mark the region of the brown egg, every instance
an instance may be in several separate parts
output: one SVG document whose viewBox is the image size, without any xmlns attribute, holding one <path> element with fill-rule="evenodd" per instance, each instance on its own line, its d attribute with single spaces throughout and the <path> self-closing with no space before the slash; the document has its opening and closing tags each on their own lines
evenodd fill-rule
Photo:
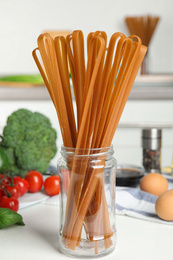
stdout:
<svg viewBox="0 0 173 260">
<path fill-rule="evenodd" d="M 158 216 L 162 219 L 168 221 L 173 221 L 173 189 L 172 189 L 170 190 L 169 190 L 160 195 L 157 200 L 155 205 L 155 209 Z"/>
<path fill-rule="evenodd" d="M 168 187 L 168 182 L 166 178 L 164 177 L 159 173 L 150 173 L 146 175 L 141 179 L 140 185 L 140 189 L 144 191 L 152 194 L 156 196 L 158 196 L 162 194 L 163 192 L 167 191 Z"/>
</svg>

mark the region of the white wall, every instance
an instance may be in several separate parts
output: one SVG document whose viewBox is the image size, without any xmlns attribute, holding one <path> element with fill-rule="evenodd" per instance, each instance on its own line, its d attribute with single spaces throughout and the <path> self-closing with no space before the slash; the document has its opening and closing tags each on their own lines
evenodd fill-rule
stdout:
<svg viewBox="0 0 173 260">
<path fill-rule="evenodd" d="M 128 101 L 124 110 L 118 129 L 117 129 L 112 143 L 114 148 L 115 153 L 114 155 L 117 160 L 119 164 L 124 163 L 138 165 L 142 165 L 142 156 L 141 133 L 142 131 L 140 127 L 123 127 L 124 123 L 128 124 L 133 123 L 138 125 L 140 123 L 144 125 L 149 123 L 153 124 L 156 123 L 162 130 L 162 161 L 161 159 L 162 166 L 171 166 L 172 161 L 173 149 L 173 128 L 171 127 L 163 127 L 164 124 L 170 125 L 172 126 L 173 118 L 173 101 Z M 56 129 L 58 135 L 57 142 L 58 151 L 55 157 L 52 161 L 52 165 L 56 165 L 57 160 L 60 156 L 60 150 L 63 143 L 56 112 L 53 105 L 51 101 L 32 100 L 24 101 L 0 101 L 0 116 L 1 114 L 0 123 L 0 134 L 2 134 L 3 129 L 6 124 L 7 117 L 13 112 L 18 109 L 24 108 L 28 109 L 32 111 L 36 111 L 40 112 L 49 117 L 53 127 Z"/>
<path fill-rule="evenodd" d="M 48 29 L 56 30 L 65 29 L 73 30 L 80 29 L 84 32 L 85 36 L 91 31 L 99 30 L 103 30 L 107 32 L 109 36 L 115 32 L 120 31 L 128 35 L 124 20 L 125 15 L 144 15 L 148 14 L 161 16 L 161 20 L 156 31 L 150 47 L 149 59 L 150 63 L 150 72 L 155 73 L 173 73 L 173 16 L 172 12 L 173 8 L 173 0 L 147 0 L 143 1 L 137 0 L 54 0 L 0 0 L 0 31 L 1 35 L 0 46 L 0 75 L 7 74 L 32 73 L 37 73 L 38 71 L 31 55 L 32 50 L 36 47 L 36 41 L 39 34 Z"/>
</svg>

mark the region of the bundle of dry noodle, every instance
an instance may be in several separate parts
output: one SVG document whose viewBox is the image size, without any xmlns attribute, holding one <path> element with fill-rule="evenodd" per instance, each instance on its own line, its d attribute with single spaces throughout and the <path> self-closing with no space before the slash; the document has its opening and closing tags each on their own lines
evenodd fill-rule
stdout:
<svg viewBox="0 0 173 260">
<path fill-rule="evenodd" d="M 125 17 L 125 21 L 127 26 L 130 33 L 130 34 L 134 34 L 139 36 L 141 39 L 143 44 L 148 47 L 151 40 L 158 24 L 160 17 L 156 16 L 147 15 L 145 16 L 129 16 Z"/>
<path fill-rule="evenodd" d="M 89 33 L 87 37 L 87 60 L 85 63 L 84 44 L 84 37 L 82 31 L 76 30 L 66 37 L 59 36 L 54 39 L 47 33 L 43 34 L 38 37 L 38 47 L 33 52 L 33 56 L 47 88 L 56 109 L 65 147 L 82 148 L 88 148 L 87 151 L 92 148 L 110 147 L 111 143 L 134 81 L 146 52 L 146 47 L 142 45 L 139 37 L 135 36 L 126 37 L 123 33 L 114 33 L 107 44 L 107 34 L 103 31 L 97 31 L 93 33 Z M 80 167 L 80 179 L 76 181 L 74 175 L 79 162 L 74 160 L 71 169 L 70 184 L 67 197 L 67 201 L 65 221 L 63 233 L 64 241 L 67 247 L 73 250 L 80 243 L 80 239 L 83 222 L 87 222 L 87 217 L 89 214 L 89 209 L 94 207 L 95 212 L 97 212 L 98 200 L 93 204 L 93 197 L 95 193 L 100 194 L 100 184 L 94 174 L 94 170 L 89 174 L 90 178 L 85 178 L 88 171 L 86 161 L 86 167 Z M 105 239 L 105 248 L 109 248 L 111 244 L 112 231 L 109 224 L 109 216 L 104 192 L 102 193 L 101 200 L 103 204 L 102 217 L 103 222 L 102 233 Z M 69 72 L 71 75 L 76 104 L 77 122 L 75 122 L 74 110 L 70 85 Z M 93 239 L 92 226 L 87 223 L 90 241 Z M 41 62 L 37 52 L 39 52 L 41 57 Z M 99 223 L 92 223 L 98 226 Z"/>
<path fill-rule="evenodd" d="M 139 36 L 142 41 L 143 44 L 148 48 L 152 38 L 157 26 L 160 19 L 160 17 L 156 16 L 148 15 L 144 15 L 146 16 L 129 16 L 125 17 L 125 22 L 129 31 L 130 34 L 134 34 L 138 36 Z M 141 68 L 141 74 L 145 74 L 146 73 L 146 69 L 144 64 L 141 65 L 143 65 Z"/>
</svg>

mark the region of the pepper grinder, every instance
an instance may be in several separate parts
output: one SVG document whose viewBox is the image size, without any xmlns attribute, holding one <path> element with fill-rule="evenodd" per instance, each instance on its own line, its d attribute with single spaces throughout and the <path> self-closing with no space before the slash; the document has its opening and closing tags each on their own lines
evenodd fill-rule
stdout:
<svg viewBox="0 0 173 260">
<path fill-rule="evenodd" d="M 162 133 L 161 129 L 153 128 L 147 128 L 142 130 L 142 138 L 143 156 L 143 166 L 146 172 L 157 172 L 161 173 L 161 145 Z"/>
</svg>

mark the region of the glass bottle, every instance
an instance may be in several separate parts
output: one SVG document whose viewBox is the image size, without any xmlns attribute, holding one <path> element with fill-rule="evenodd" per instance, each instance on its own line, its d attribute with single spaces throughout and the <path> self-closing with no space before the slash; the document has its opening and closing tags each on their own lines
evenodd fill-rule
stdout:
<svg viewBox="0 0 173 260">
<path fill-rule="evenodd" d="M 62 157 L 58 160 L 58 171 L 60 178 L 60 210 L 59 233 L 59 248 L 65 255 L 79 257 L 97 257 L 105 255 L 113 251 L 115 247 L 116 241 L 115 207 L 115 182 L 117 165 L 116 161 L 113 157 L 113 146 L 107 148 L 93 149 L 78 149 L 63 147 L 61 149 L 61 153 Z"/>
</svg>

